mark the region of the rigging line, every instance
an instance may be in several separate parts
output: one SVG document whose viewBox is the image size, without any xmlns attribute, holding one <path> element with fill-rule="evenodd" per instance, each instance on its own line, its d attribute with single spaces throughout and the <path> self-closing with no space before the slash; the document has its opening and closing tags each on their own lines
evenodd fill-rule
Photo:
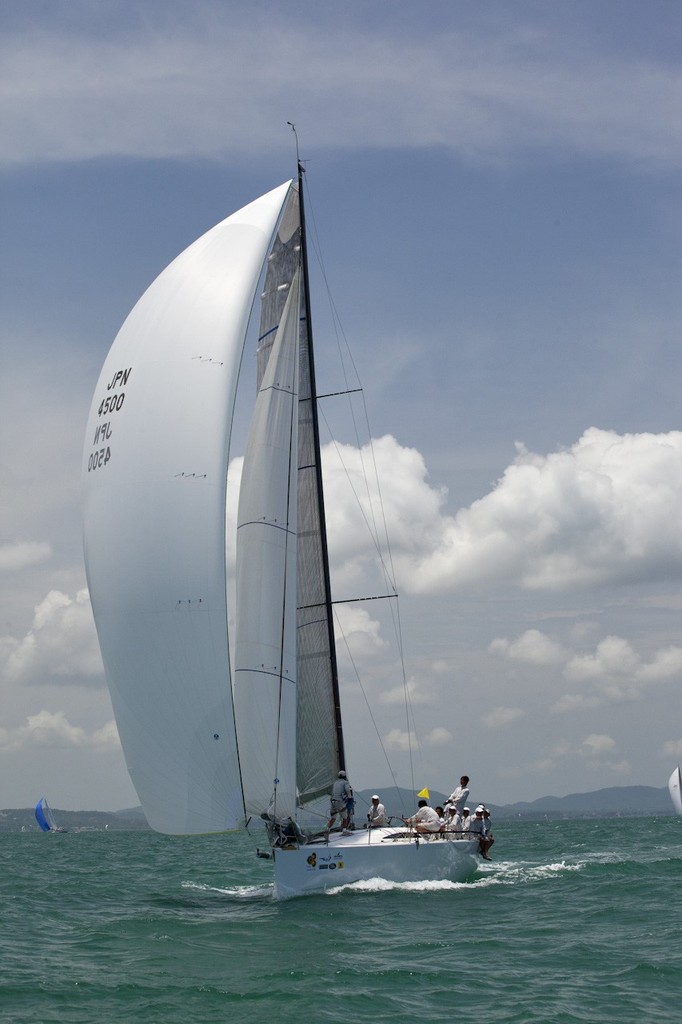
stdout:
<svg viewBox="0 0 682 1024">
<path fill-rule="evenodd" d="M 312 239 L 317 261 L 322 277 L 332 317 L 343 378 L 346 384 L 346 394 L 351 394 L 361 390 L 366 434 L 372 459 L 373 475 L 381 512 L 383 543 L 385 544 L 390 568 L 386 568 L 384 559 L 380 552 L 380 559 L 385 576 L 393 590 L 397 590 L 395 582 L 395 570 L 379 476 L 366 401 L 363 388 L 351 389 L 348 382 L 348 374 L 341 344 L 341 339 L 356 380 L 360 383 L 360 376 L 330 288 L 319 240 L 313 204 L 309 201 L 308 205 L 310 209 L 309 219 L 312 223 L 313 231 L 308 233 Z M 360 440 L 358 425 L 353 405 L 349 398 L 348 405 L 363 472 L 368 503 L 374 525 L 373 529 L 368 527 L 378 550 L 380 546 L 378 541 L 379 533 L 375 517 L 375 503 L 372 499 L 369 488 L 369 476 L 364 467 L 363 445 Z M 325 418 L 325 423 L 330 437 L 334 438 Z M 402 637 L 397 634 L 400 647 L 402 657 Z M 310 201 L 310 184 L 307 182 L 307 192 Z"/>
<path fill-rule="evenodd" d="M 346 635 L 342 627 L 336 612 L 334 616 L 336 629 L 342 639 L 359 687 L 365 701 L 368 713 L 371 721 L 374 728 L 391 777 L 395 779 L 395 773 L 393 769 L 385 747 L 375 718 L 360 676 L 358 669 L 351 652 Z"/>
<path fill-rule="evenodd" d="M 373 527 L 370 526 L 342 458 L 323 411 L 318 404 L 318 413 L 323 419 L 349 481 L 376 549 L 385 578 L 393 590 L 397 590 L 395 582 L 395 570 L 379 476 L 364 390 L 361 388 L 365 422 L 374 473 L 374 482 L 376 487 L 388 560 L 387 566 L 381 548 L 375 514 L 375 503 L 372 499 L 369 486 L 369 475 L 365 469 L 363 452 L 357 423 L 348 385 L 348 376 L 340 341 L 342 337 L 348 359 L 358 382 L 360 378 L 339 314 L 333 299 L 321 251 L 313 204 L 309 201 L 310 214 L 308 219 L 312 222 L 313 231 L 308 233 L 311 238 L 324 284 L 332 317 L 343 377 L 349 397 L 348 404 L 363 472 L 363 476 Z M 410 712 L 416 735 L 416 722 L 410 702 L 405 669 L 402 630 L 399 612 L 399 603 L 396 599 L 396 614 L 391 603 L 391 612 L 400 658 L 404 689 L 408 744 L 413 787 L 414 777 L 412 746 L 410 736 Z M 307 193 L 310 201 L 310 187 L 308 182 Z"/>
<path fill-rule="evenodd" d="M 313 240 L 316 257 L 323 281 L 332 318 L 343 378 L 346 383 L 346 394 L 364 390 L 360 387 L 352 390 L 348 384 L 348 374 L 341 344 L 341 339 L 356 380 L 360 383 L 360 376 L 337 308 L 330 287 L 323 258 L 312 204 L 308 203 L 311 207 L 311 215 L 313 226 Z M 382 512 L 383 532 L 391 566 L 390 577 L 395 578 L 390 544 L 377 468 L 373 442 L 366 402 L 363 392 L 363 407 L 366 430 L 374 468 L 374 476 Z M 361 462 L 364 468 L 363 446 L 360 442 L 359 431 L 352 403 L 349 400 L 349 409 Z M 365 474 L 369 505 L 374 520 L 374 505 L 369 494 L 369 474 Z M 375 527 L 376 535 L 379 536 L 379 530 Z M 311 190 L 308 185 L 308 195 Z"/>
<path fill-rule="evenodd" d="M 331 585 L 321 452 L 319 420 L 311 312 L 308 252 L 308 235 L 305 211 L 304 182 L 304 169 L 299 161 L 298 166 L 298 184 L 300 227 L 300 257 L 303 276 L 303 295 L 305 314 L 305 337 L 300 339 L 306 347 L 310 409 L 310 420 L 315 467 L 318 541 L 326 609 L 327 656 L 333 701 L 336 737 L 336 759 L 339 770 L 345 768 L 345 754 L 336 653 L 333 612 L 331 601 Z"/>
<path fill-rule="evenodd" d="M 367 514 L 360 500 L 359 494 L 354 484 L 348 467 L 343 457 L 339 443 L 333 435 L 328 421 L 322 409 L 320 415 L 325 424 L 332 444 L 339 460 L 340 464 L 346 475 L 347 480 L 357 504 L 358 508 L 366 526 L 374 548 L 382 568 L 384 576 L 393 590 L 396 590 L 395 582 L 391 577 L 386 564 L 378 537 L 374 515 L 370 524 Z M 371 511 L 373 504 L 368 492 L 368 503 Z M 358 451 L 362 463 L 361 450 L 359 446 Z M 363 471 L 363 478 L 366 482 L 366 475 Z"/>
</svg>

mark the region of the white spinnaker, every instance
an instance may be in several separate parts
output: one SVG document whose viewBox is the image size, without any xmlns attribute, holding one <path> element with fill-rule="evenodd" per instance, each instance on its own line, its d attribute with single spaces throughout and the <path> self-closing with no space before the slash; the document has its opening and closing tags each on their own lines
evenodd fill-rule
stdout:
<svg viewBox="0 0 682 1024">
<path fill-rule="evenodd" d="M 296 630 L 298 377 L 300 301 L 299 274 L 294 276 L 259 390 L 244 459 L 238 511 L 234 699 L 247 814 L 258 814 L 270 809 L 278 817 L 294 816 L 296 805 Z"/>
<path fill-rule="evenodd" d="M 181 834 L 221 831 L 243 825 L 244 810 L 234 728 L 227 630 L 225 539 L 226 478 L 236 386 L 248 321 L 262 265 L 291 183 L 286 183 L 224 220 L 185 250 L 152 284 L 134 308 L 115 339 L 100 376 L 89 417 L 84 454 L 84 542 L 87 577 L 108 684 L 128 769 L 150 825 L 160 831 Z"/>
<path fill-rule="evenodd" d="M 682 815 L 682 778 L 679 764 L 672 773 L 668 782 L 669 791 L 676 813 Z"/>
</svg>

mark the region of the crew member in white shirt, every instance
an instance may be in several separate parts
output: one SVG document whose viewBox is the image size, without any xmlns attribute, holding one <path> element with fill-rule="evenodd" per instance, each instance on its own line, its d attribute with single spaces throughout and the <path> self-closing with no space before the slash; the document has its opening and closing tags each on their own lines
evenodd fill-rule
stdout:
<svg viewBox="0 0 682 1024">
<path fill-rule="evenodd" d="M 367 815 L 368 824 L 370 828 L 384 826 L 386 823 L 385 806 L 379 801 L 379 796 L 376 794 L 371 797 L 371 803 L 369 811 Z"/>
</svg>

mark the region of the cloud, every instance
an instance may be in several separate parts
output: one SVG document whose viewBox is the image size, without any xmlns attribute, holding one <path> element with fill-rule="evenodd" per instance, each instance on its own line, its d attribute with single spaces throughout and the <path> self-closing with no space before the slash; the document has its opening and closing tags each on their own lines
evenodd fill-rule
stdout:
<svg viewBox="0 0 682 1024">
<path fill-rule="evenodd" d="M 528 630 L 516 639 L 498 638 L 490 644 L 489 651 L 500 657 L 538 667 L 553 667 L 561 671 L 562 678 L 570 683 L 584 687 L 580 692 L 564 693 L 555 700 L 552 710 L 556 713 L 582 712 L 621 702 L 639 700 L 650 687 L 682 676 L 682 647 L 671 645 L 653 652 L 649 660 L 645 660 L 628 641 L 621 637 L 610 635 L 599 641 L 591 653 L 575 653 L 538 630 Z M 492 711 L 484 720 L 489 725 L 499 725 Z M 573 640 L 580 640 L 581 630 L 573 633 Z"/>
<path fill-rule="evenodd" d="M 440 508 L 446 492 L 429 487 L 424 458 L 416 449 L 402 446 L 389 434 L 359 448 L 346 444 L 326 444 L 322 450 L 330 553 L 339 585 L 353 592 L 371 564 L 380 565 L 379 546 L 385 547 L 383 536 L 388 522 L 392 556 L 395 561 L 404 560 L 404 553 L 415 550 L 427 554 L 430 549 L 429 537 L 440 528 Z M 384 577 L 393 578 L 392 565 L 380 571 Z M 381 491 L 374 481 L 381 480 Z"/>
<path fill-rule="evenodd" d="M 340 604 L 335 606 L 334 612 L 340 635 L 344 640 L 337 640 L 337 646 L 347 644 L 352 651 L 354 658 L 362 657 L 367 658 L 382 652 L 386 647 L 386 643 L 381 636 L 379 623 L 370 616 L 366 609 L 353 605 L 346 605 Z"/>
<path fill-rule="evenodd" d="M 591 734 L 582 741 L 582 750 L 591 755 L 603 754 L 614 749 L 616 745 L 614 740 L 610 736 L 603 734 Z"/>
<path fill-rule="evenodd" d="M 364 587 L 379 586 L 391 590 L 394 575 L 399 589 L 410 594 L 440 593 L 502 583 L 527 589 L 552 591 L 682 578 L 682 432 L 623 435 L 590 427 L 572 447 L 547 455 L 534 454 L 519 445 L 517 457 L 489 494 L 451 516 L 444 512 L 447 490 L 430 486 L 425 460 L 418 450 L 402 445 L 388 434 L 360 448 L 343 444 L 323 446 L 329 544 L 337 596 L 362 594 Z M 492 653 L 538 664 L 557 664 L 565 657 L 561 644 L 536 630 L 529 630 L 514 642 L 498 637 L 491 646 Z M 381 537 L 386 522 L 390 540 L 391 564 L 382 563 L 370 529 Z M 228 487 L 237 488 L 243 460 L 235 458 L 230 467 Z M 369 466 L 382 482 L 381 491 L 364 477 Z M 663 663 L 651 672 L 667 670 Z M 229 563 L 235 558 L 230 546 Z"/>
<path fill-rule="evenodd" d="M 424 737 L 424 746 L 428 747 L 441 746 L 452 742 L 453 738 L 452 734 L 445 727 L 436 727 Z"/>
<path fill-rule="evenodd" d="M 564 739 L 557 742 L 540 757 L 522 767 L 503 767 L 498 770 L 498 776 L 509 778 L 522 777 L 528 774 L 545 774 L 555 771 L 559 762 L 570 760 L 574 762 L 577 768 L 586 761 L 593 767 L 617 777 L 623 777 L 631 774 L 631 766 L 627 760 L 612 761 L 609 756 L 616 750 L 616 741 L 607 734 L 590 734 L 577 744 Z"/>
<path fill-rule="evenodd" d="M 511 642 L 506 639 L 497 639 L 492 642 L 489 649 L 492 653 L 512 659 L 539 665 L 549 665 L 562 663 L 566 658 L 566 652 L 561 645 L 538 630 L 533 629 L 527 631 L 516 640 Z"/>
<path fill-rule="evenodd" d="M 620 637 L 610 636 L 600 642 L 593 654 L 575 656 L 566 663 L 564 674 L 567 680 L 580 683 L 590 682 L 596 687 L 596 693 L 590 696 L 568 695 L 562 697 L 555 707 L 556 711 L 580 710 L 618 702 L 639 699 L 649 686 L 682 676 L 682 648 L 672 646 L 656 651 L 650 661 L 645 662 L 627 641 Z"/>
<path fill-rule="evenodd" d="M 391 729 L 382 739 L 382 744 L 386 751 L 399 752 L 405 752 L 434 747 L 442 746 L 452 742 L 453 738 L 452 734 L 444 727 L 435 727 L 419 739 L 413 731 L 407 732 L 398 728 Z"/>
<path fill-rule="evenodd" d="M 418 682 L 413 678 L 389 690 L 383 690 L 380 697 L 382 703 L 389 704 L 405 705 L 406 701 L 409 705 L 426 704 L 432 704 L 435 698 L 433 691 L 429 685 L 422 682 Z"/>
<path fill-rule="evenodd" d="M 46 683 L 79 684 L 96 682 L 104 686 L 103 671 L 87 589 L 79 590 L 74 599 L 57 590 L 51 590 L 35 609 L 31 629 L 20 639 L 9 636 L 0 637 L 0 672 L 9 681 L 30 684 Z"/>
<path fill-rule="evenodd" d="M 0 751 L 7 752 L 29 747 L 72 748 L 90 748 L 100 751 L 108 751 L 120 748 L 120 743 L 115 723 L 111 721 L 104 726 L 88 734 L 82 727 L 71 724 L 63 711 L 52 713 L 46 710 L 42 710 L 36 714 L 28 716 L 24 724 L 14 729 L 0 728 Z"/>
<path fill-rule="evenodd" d="M 383 746 L 387 751 L 400 752 L 406 752 L 417 749 L 417 742 L 416 735 L 412 732 L 408 733 L 398 728 L 394 728 L 387 733 L 383 738 L 382 742 Z"/>
<path fill-rule="evenodd" d="M 482 722 L 488 727 L 494 729 L 503 728 L 526 716 L 526 712 L 519 708 L 504 707 L 500 706 L 491 709 L 491 711 L 482 716 Z"/>
<path fill-rule="evenodd" d="M 666 741 L 663 745 L 663 755 L 667 757 L 682 757 L 682 737 L 681 739 Z"/>
<path fill-rule="evenodd" d="M 21 542 L 17 541 L 10 544 L 0 545 L 0 572 L 12 572 L 42 563 L 50 558 L 52 553 L 50 544 L 46 542 Z"/>
<path fill-rule="evenodd" d="M 622 435 L 592 427 L 571 448 L 547 455 L 532 454 L 519 444 L 517 457 L 490 493 L 453 517 L 436 515 L 432 507 L 416 526 L 430 545 L 430 551 L 397 558 L 406 587 L 417 592 L 436 592 L 494 582 L 508 582 L 528 589 L 553 590 L 646 580 L 677 579 L 682 575 L 682 431 L 656 435 L 647 433 Z M 426 487 L 424 479 L 417 477 L 416 486 Z"/>
<path fill-rule="evenodd" d="M 62 27 L 58 14 L 23 28 L 5 29 L 0 57 L 5 76 L 2 157 L 5 161 L 84 160 L 109 156 L 223 158 L 234 160 L 272 151 L 273 124 L 282 126 L 292 109 L 306 129 L 306 144 L 317 152 L 327 147 L 446 147 L 468 160 L 501 160 L 529 148 L 543 152 L 558 148 L 634 162 L 643 169 L 682 164 L 682 141 L 677 114 L 682 89 L 678 66 L 597 49 L 576 25 L 509 22 L 503 17 L 468 27 L 458 18 L 439 20 L 438 30 L 396 19 L 373 27 L 362 8 L 310 18 L 271 4 L 242 13 L 232 5 L 157 5 L 151 21 L 132 9 L 116 21 L 91 6 L 75 4 L 82 14 Z M 225 97 L 240 97 L 229 106 L 230 132 L 224 133 Z M 285 53 L 297 53 L 294 63 L 281 60 Z"/>
</svg>

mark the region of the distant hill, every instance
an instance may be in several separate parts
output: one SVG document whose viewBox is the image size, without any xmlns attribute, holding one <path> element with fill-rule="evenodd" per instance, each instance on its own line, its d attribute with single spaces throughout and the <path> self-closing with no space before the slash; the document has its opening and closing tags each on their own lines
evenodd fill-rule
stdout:
<svg viewBox="0 0 682 1024">
<path fill-rule="evenodd" d="M 564 797 L 546 796 L 531 802 L 520 802 L 502 806 L 489 803 L 481 796 L 496 821 L 523 819 L 530 820 L 595 818 L 612 817 L 670 815 L 674 813 L 667 787 L 628 786 L 607 788 L 592 792 L 571 794 Z M 389 814 L 401 815 L 406 808 L 409 815 L 413 813 L 418 799 L 414 791 L 390 787 L 382 790 L 364 790 L 356 793 L 356 822 L 360 823 L 364 817 L 373 792 L 378 792 Z M 433 806 L 444 803 L 447 796 L 431 789 L 429 803 Z M 468 804 L 472 812 L 480 800 L 473 790 Z"/>
<path fill-rule="evenodd" d="M 667 787 L 661 788 L 642 786 L 631 786 L 627 787 L 612 787 L 581 794 L 571 794 L 564 797 L 547 796 L 531 802 L 519 802 L 501 809 L 508 817 L 539 817 L 564 818 L 627 816 L 670 815 L 674 813 Z"/>
<path fill-rule="evenodd" d="M 571 794 L 563 797 L 546 796 L 530 802 L 521 802 L 502 806 L 486 803 L 495 821 L 575 819 L 621 817 L 664 816 L 673 815 L 673 810 L 667 787 L 628 786 L 606 788 L 591 792 Z M 53 810 L 59 825 L 72 831 L 103 830 L 117 831 L 148 830 L 149 826 L 141 808 L 137 807 L 114 812 Z M 414 813 L 418 798 L 412 790 L 394 787 L 356 791 L 355 824 L 362 825 L 374 791 L 378 792 L 388 814 L 397 817 Z M 0 832 L 38 831 L 33 808 L 0 810 Z M 443 805 L 447 795 L 431 789 L 429 801 L 432 806 Z M 474 792 L 468 801 L 472 812 L 480 799 Z"/>
<path fill-rule="evenodd" d="M 70 831 L 110 830 L 115 831 L 149 829 L 146 819 L 140 807 L 118 812 L 86 811 L 70 811 L 52 808 L 58 825 Z M 39 831 L 33 808 L 0 810 L 0 832 Z"/>
</svg>

